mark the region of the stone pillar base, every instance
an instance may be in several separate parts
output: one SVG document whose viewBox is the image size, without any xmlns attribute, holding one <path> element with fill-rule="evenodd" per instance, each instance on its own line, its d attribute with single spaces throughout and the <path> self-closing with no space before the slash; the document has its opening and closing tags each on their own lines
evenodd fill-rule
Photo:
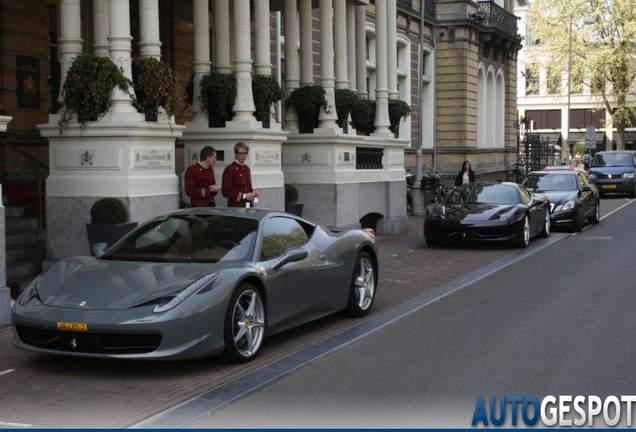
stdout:
<svg viewBox="0 0 636 432">
<path fill-rule="evenodd" d="M 11 304 L 10 289 L 7 287 L 2 287 L 0 290 L 0 328 L 6 327 L 11 325 Z"/>
</svg>

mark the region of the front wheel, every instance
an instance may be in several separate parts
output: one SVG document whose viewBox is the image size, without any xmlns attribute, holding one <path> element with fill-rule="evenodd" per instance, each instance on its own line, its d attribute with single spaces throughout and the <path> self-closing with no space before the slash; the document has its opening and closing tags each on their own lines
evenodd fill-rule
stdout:
<svg viewBox="0 0 636 432">
<path fill-rule="evenodd" d="M 528 215 L 525 215 L 522 224 L 521 233 L 522 239 L 518 242 L 518 246 L 521 248 L 527 248 L 529 244 L 530 240 L 530 227 Z"/>
<path fill-rule="evenodd" d="M 577 233 L 582 231 L 584 224 L 584 218 L 583 209 L 579 207 L 574 217 L 574 221 L 572 227 L 572 232 L 577 232 Z"/>
<path fill-rule="evenodd" d="M 249 283 L 245 283 L 240 285 L 232 296 L 225 320 L 224 333 L 225 348 L 223 355 L 226 360 L 237 363 L 243 363 L 252 360 L 257 354 L 262 345 L 266 323 L 264 303 L 261 294 L 255 286 Z"/>
<path fill-rule="evenodd" d="M 543 239 L 549 237 L 551 226 L 550 224 L 551 222 L 549 209 L 546 208 L 545 216 L 544 220 L 544 224 L 541 232 L 540 235 Z"/>
<path fill-rule="evenodd" d="M 356 259 L 350 288 L 348 304 L 346 310 L 350 316 L 359 317 L 367 315 L 371 309 L 375 298 L 377 279 L 377 273 L 374 261 L 368 252 L 361 252 Z"/>
<path fill-rule="evenodd" d="M 600 202 L 597 200 L 595 203 L 594 214 L 587 221 L 591 224 L 598 224 L 600 221 Z"/>
</svg>

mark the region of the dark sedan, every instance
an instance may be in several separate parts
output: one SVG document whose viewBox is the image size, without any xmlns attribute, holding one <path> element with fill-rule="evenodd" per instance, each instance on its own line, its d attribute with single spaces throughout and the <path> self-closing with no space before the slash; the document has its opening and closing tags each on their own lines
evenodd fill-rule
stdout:
<svg viewBox="0 0 636 432">
<path fill-rule="evenodd" d="M 337 233 L 287 213 L 257 209 L 226 209 L 194 208 L 169 213 L 153 219 L 138 227 L 100 256 L 67 258 L 56 263 L 27 287 L 13 307 L 14 345 L 25 350 L 73 356 L 148 359 L 181 359 L 223 354 L 229 361 L 244 362 L 253 359 L 260 350 L 264 337 L 343 309 L 353 316 L 365 316 L 372 307 L 377 287 L 378 264 L 375 234 L 364 230 L 353 230 Z"/>
<path fill-rule="evenodd" d="M 521 184 L 533 192 L 545 194 L 549 198 L 551 207 L 551 219 L 553 226 L 568 226 L 573 232 L 580 232 L 586 219 L 590 224 L 597 224 L 600 220 L 600 198 L 599 191 L 584 172 L 573 170 L 546 170 L 533 172 L 526 176 Z"/>
<path fill-rule="evenodd" d="M 507 241 L 512 242 L 524 248 L 528 246 L 531 237 L 538 235 L 546 238 L 550 232 L 550 211 L 548 198 L 542 194 L 532 194 L 524 187 L 515 183 L 471 183 L 460 186 L 452 190 L 443 202 L 429 205 L 425 211 L 424 224 L 424 235 L 426 243 L 431 246 L 438 246 L 444 242 L 471 241 L 491 242 L 496 241 Z"/>
</svg>

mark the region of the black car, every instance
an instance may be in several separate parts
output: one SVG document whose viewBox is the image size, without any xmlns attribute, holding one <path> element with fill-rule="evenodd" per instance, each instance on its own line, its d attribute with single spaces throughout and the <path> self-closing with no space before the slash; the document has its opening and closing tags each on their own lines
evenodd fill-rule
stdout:
<svg viewBox="0 0 636 432">
<path fill-rule="evenodd" d="M 583 171 L 558 169 L 553 170 L 546 169 L 546 170 L 533 172 L 527 175 L 521 184 L 533 192 L 545 194 L 550 199 L 551 221 L 554 226 L 568 226 L 574 232 L 580 232 L 586 219 L 592 224 L 597 224 L 600 219 L 600 195 L 597 188 Z"/>
<path fill-rule="evenodd" d="M 452 190 L 442 202 L 429 205 L 426 209 L 424 219 L 424 235 L 426 243 L 430 246 L 440 245 L 444 242 L 475 241 L 487 242 L 500 241 L 514 242 L 521 247 L 527 247 L 532 236 L 539 235 L 546 238 L 550 232 L 550 202 L 544 194 L 533 194 L 524 187 L 515 183 L 506 182 L 504 183 L 471 183 L 462 185 Z"/>
</svg>

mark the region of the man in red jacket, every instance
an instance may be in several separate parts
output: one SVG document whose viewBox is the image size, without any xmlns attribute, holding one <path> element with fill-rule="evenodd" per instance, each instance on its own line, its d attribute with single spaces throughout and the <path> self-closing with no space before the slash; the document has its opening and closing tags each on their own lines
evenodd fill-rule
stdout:
<svg viewBox="0 0 636 432">
<path fill-rule="evenodd" d="M 188 167 L 184 176 L 184 186 L 186 195 L 191 198 L 191 205 L 198 207 L 215 207 L 214 195 L 217 195 L 219 188 L 216 184 L 213 167 L 216 162 L 217 158 L 215 149 L 209 146 L 205 146 L 200 153 L 200 161 Z"/>
<path fill-rule="evenodd" d="M 226 167 L 223 173 L 222 180 L 222 195 L 228 199 L 228 207 L 252 207 L 259 194 L 258 190 L 253 190 L 251 179 L 251 173 L 250 169 L 245 163 L 250 148 L 243 142 L 238 142 L 234 147 L 235 158 L 234 162 Z"/>
</svg>

